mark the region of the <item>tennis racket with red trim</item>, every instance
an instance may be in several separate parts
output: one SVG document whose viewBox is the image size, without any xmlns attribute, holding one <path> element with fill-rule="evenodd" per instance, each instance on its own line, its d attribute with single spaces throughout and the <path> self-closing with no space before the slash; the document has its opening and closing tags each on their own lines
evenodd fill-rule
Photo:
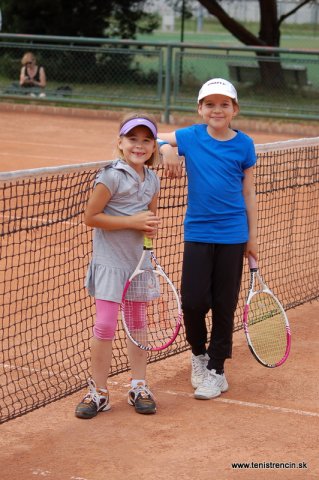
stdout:
<svg viewBox="0 0 319 480">
<path fill-rule="evenodd" d="M 244 330 L 250 351 L 259 363 L 266 367 L 271 368 L 281 366 L 287 359 L 290 351 L 291 341 L 291 332 L 287 316 L 283 307 L 278 299 L 265 283 L 261 276 L 255 259 L 251 256 L 249 257 L 250 277 L 250 284 L 248 296 L 244 310 L 243 321 Z"/>
<path fill-rule="evenodd" d="M 182 315 L 181 305 L 179 296 L 172 282 L 167 276 L 160 265 L 153 251 L 152 241 L 145 237 L 144 242 L 143 252 L 137 266 L 125 286 L 122 298 L 121 307 L 121 312 L 122 322 L 127 335 L 131 341 L 141 349 L 149 351 L 159 351 L 166 348 L 173 343 L 177 336 L 181 325 Z M 143 268 L 147 255 L 151 260 L 151 267 Z"/>
</svg>

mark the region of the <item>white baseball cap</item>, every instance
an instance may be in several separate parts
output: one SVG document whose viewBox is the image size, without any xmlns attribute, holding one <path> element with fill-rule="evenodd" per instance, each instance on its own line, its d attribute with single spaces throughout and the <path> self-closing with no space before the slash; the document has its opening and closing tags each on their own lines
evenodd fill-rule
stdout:
<svg viewBox="0 0 319 480">
<path fill-rule="evenodd" d="M 213 78 L 206 82 L 201 88 L 198 95 L 198 103 L 205 97 L 213 94 L 217 94 L 224 95 L 233 99 L 238 103 L 237 91 L 233 85 L 228 81 L 224 79 L 220 78 Z"/>
</svg>

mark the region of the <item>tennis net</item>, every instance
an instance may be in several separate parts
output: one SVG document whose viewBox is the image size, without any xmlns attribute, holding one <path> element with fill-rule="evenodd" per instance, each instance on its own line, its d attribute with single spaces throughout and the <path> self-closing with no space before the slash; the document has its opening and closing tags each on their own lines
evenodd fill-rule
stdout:
<svg viewBox="0 0 319 480">
<path fill-rule="evenodd" d="M 107 162 L 11 172 L 0 174 L 0 233 L 1 237 L 0 274 L 0 306 L 2 323 L 0 329 L 0 424 L 80 390 L 86 385 L 90 364 L 89 344 L 94 320 L 94 302 L 85 291 L 84 280 L 91 253 L 91 240 L 92 230 L 84 225 L 82 215 L 92 190 L 96 174 Z M 256 184 L 259 218 L 260 267 L 271 288 L 277 293 L 286 310 L 319 297 L 319 255 L 318 251 L 319 215 L 319 138 L 261 145 L 257 145 L 258 161 L 256 169 Z M 158 173 L 161 178 L 161 189 L 159 201 L 159 214 L 162 219 L 161 229 L 155 244 L 155 251 L 164 269 L 178 288 L 180 283 L 183 248 L 183 218 L 187 203 L 187 180 L 185 175 L 179 180 L 168 180 L 159 166 Z M 111 372 L 114 375 L 128 370 L 125 334 L 118 321 Z M 188 348 L 183 327 L 175 343 L 165 351 L 150 353 L 149 363 L 182 352 Z M 244 273 L 239 303 L 236 313 L 234 330 L 240 329 L 248 276 L 248 267 Z"/>
</svg>

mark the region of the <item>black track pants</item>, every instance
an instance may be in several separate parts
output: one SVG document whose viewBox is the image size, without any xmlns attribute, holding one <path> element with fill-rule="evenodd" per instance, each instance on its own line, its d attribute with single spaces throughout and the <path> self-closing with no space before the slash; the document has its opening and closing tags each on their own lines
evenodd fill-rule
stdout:
<svg viewBox="0 0 319 480">
<path fill-rule="evenodd" d="M 212 308 L 213 318 L 212 329 L 210 337 L 210 342 L 207 349 L 209 356 L 217 362 L 232 357 L 232 342 L 234 318 L 241 282 L 245 244 L 212 244 L 192 242 L 185 242 L 181 286 L 182 306 L 187 340 L 191 347 L 194 354 L 198 355 L 206 352 L 207 331 L 205 319 L 207 312 Z"/>
</svg>

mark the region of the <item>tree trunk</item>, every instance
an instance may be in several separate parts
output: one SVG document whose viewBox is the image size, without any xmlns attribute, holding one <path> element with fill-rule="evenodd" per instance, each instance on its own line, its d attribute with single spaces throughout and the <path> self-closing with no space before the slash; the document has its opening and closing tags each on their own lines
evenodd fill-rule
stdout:
<svg viewBox="0 0 319 480">
<path fill-rule="evenodd" d="M 277 10 L 277 0 L 259 0 L 260 16 L 260 24 L 259 39 L 264 45 L 276 47 L 280 47 L 280 35 L 278 19 Z"/>
<path fill-rule="evenodd" d="M 242 25 L 227 14 L 216 0 L 198 0 L 202 5 L 206 7 L 211 14 L 217 17 L 223 26 L 239 40 L 246 45 L 253 46 L 269 46 L 278 47 L 280 39 L 279 23 L 277 17 L 277 0 L 259 0 L 260 10 L 260 29 L 258 37 L 251 33 Z M 286 85 L 278 54 L 270 52 L 260 53 L 255 52 L 258 60 L 262 82 L 267 88 L 281 88 Z M 260 57 L 276 57 L 276 61 L 262 61 Z"/>
</svg>

